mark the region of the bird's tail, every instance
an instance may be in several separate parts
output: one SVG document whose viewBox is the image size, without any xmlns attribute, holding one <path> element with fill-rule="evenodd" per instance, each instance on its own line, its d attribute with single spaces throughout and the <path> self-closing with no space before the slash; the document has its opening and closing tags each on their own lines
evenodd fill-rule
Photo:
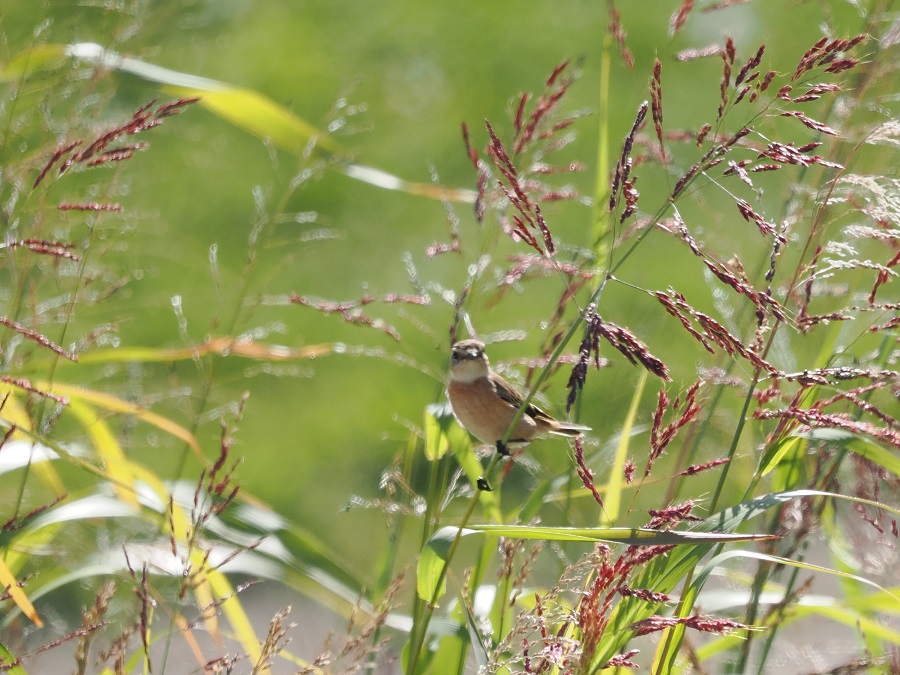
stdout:
<svg viewBox="0 0 900 675">
<path fill-rule="evenodd" d="M 572 437 L 576 437 L 582 435 L 584 432 L 591 431 L 591 428 L 587 426 L 570 423 L 559 423 L 557 427 L 550 432 L 550 433 L 563 436 Z"/>
</svg>

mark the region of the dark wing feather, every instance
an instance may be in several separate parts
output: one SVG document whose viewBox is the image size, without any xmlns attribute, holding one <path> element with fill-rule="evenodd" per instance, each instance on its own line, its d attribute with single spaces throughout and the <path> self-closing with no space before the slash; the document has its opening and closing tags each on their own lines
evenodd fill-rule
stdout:
<svg viewBox="0 0 900 675">
<path fill-rule="evenodd" d="M 496 373 L 492 373 L 491 381 L 498 396 L 503 400 L 509 403 L 516 409 L 520 408 L 524 400 L 520 393 L 507 381 Z M 550 422 L 554 421 L 552 417 L 530 402 L 523 413 L 534 419 Z"/>
</svg>

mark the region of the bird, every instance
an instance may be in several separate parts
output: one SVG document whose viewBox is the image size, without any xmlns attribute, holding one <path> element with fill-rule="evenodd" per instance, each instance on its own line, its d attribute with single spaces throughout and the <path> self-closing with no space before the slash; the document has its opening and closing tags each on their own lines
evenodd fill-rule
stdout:
<svg viewBox="0 0 900 675">
<path fill-rule="evenodd" d="M 447 393 L 453 413 L 462 426 L 481 441 L 495 446 L 501 455 L 508 455 L 509 451 L 503 439 L 524 400 L 516 388 L 491 369 L 483 342 L 476 339 L 465 339 L 452 344 L 450 371 Z M 576 437 L 591 428 L 559 421 L 532 404 L 528 404 L 509 436 L 508 442 L 522 443 L 546 434 Z"/>
</svg>

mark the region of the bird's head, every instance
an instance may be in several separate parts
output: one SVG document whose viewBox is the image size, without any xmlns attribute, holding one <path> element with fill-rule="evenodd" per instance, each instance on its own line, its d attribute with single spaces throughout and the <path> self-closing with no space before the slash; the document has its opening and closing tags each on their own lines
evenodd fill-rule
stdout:
<svg viewBox="0 0 900 675">
<path fill-rule="evenodd" d="M 470 382 L 488 376 L 489 370 L 489 363 L 485 351 L 485 344 L 476 339 L 466 339 L 453 344 L 451 355 L 450 378 L 455 381 Z"/>
</svg>

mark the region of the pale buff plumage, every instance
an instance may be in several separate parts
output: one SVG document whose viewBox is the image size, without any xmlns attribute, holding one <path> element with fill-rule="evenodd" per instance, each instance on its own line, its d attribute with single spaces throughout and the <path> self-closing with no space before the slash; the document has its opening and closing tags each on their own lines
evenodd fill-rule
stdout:
<svg viewBox="0 0 900 675">
<path fill-rule="evenodd" d="M 487 443 L 499 445 L 497 450 L 504 451 L 500 444 L 523 401 L 521 394 L 509 383 L 490 368 L 484 344 L 478 340 L 470 339 L 455 343 L 452 348 L 450 376 L 447 392 L 454 413 L 462 426 L 479 439 Z M 560 422 L 530 403 L 524 411 L 508 438 L 508 442 L 524 442 L 548 433 L 566 436 L 577 436 L 590 428 L 578 425 Z"/>
</svg>

